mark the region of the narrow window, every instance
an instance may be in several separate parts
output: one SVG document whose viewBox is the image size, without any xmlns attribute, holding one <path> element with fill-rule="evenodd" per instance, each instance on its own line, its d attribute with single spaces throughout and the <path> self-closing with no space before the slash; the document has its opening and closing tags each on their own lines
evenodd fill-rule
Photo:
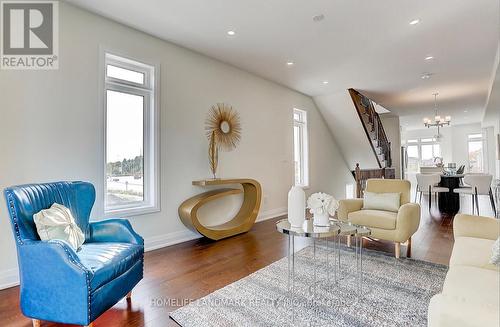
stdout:
<svg viewBox="0 0 500 327">
<path fill-rule="evenodd" d="M 484 155 L 485 141 L 482 134 L 478 133 L 474 134 L 468 134 L 468 156 L 469 172 L 474 173 L 481 173 L 485 171 L 485 164 Z"/>
<path fill-rule="evenodd" d="M 307 112 L 299 109 L 293 109 L 294 133 L 294 151 L 295 185 L 305 187 L 309 187 L 308 159 L 308 146 L 307 123 Z"/>
<path fill-rule="evenodd" d="M 417 145 L 408 145 L 407 148 L 407 171 L 415 173 L 419 172 L 420 164 L 419 146 Z"/>
<path fill-rule="evenodd" d="M 157 161 L 158 157 L 157 122 L 157 114 L 155 96 L 155 67 L 150 65 L 106 53 L 105 58 L 105 78 L 104 103 L 106 124 L 105 125 L 105 173 L 104 188 L 105 192 L 104 205 L 106 215 L 113 214 L 128 215 L 145 213 L 158 210 L 158 172 Z"/>
</svg>

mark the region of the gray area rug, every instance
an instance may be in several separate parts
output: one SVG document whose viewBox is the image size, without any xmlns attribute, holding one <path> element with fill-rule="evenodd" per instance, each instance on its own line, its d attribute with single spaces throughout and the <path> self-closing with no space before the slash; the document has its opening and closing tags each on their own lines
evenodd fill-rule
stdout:
<svg viewBox="0 0 500 327">
<path fill-rule="evenodd" d="M 183 327 L 232 326 L 426 326 L 428 305 L 431 297 L 440 292 L 448 267 L 412 259 L 398 259 L 376 251 L 363 251 L 363 263 L 364 279 L 363 290 L 360 294 L 356 277 L 356 262 L 353 249 L 342 248 L 341 257 L 342 270 L 338 275 L 338 283 L 334 284 L 333 273 L 330 269 L 330 283 L 327 282 L 327 252 L 324 247 L 317 247 L 317 279 L 316 297 L 312 299 L 311 290 L 314 273 L 313 249 L 311 245 L 297 253 L 296 258 L 295 298 L 291 296 L 287 288 L 288 260 L 284 258 L 246 277 L 172 312 L 170 316 Z M 333 256 L 329 255 L 330 268 Z"/>
</svg>

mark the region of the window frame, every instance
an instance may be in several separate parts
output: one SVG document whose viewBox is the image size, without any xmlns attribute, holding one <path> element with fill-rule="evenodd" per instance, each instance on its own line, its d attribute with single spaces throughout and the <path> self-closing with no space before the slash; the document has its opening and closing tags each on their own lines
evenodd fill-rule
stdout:
<svg viewBox="0 0 500 327">
<path fill-rule="evenodd" d="M 302 178 L 301 183 L 297 183 L 295 173 L 295 134 L 293 140 L 293 145 L 294 181 L 294 185 L 299 186 L 306 189 L 309 188 L 309 159 L 308 132 L 307 111 L 295 108 L 294 108 L 292 113 L 293 127 L 293 135 L 295 132 L 295 127 L 298 127 L 300 131 L 300 137 L 299 135 L 300 142 L 299 149 L 300 147 L 300 152 L 299 156 L 300 160 L 301 176 Z M 295 114 L 299 115 L 299 120 L 295 119 Z"/>
<path fill-rule="evenodd" d="M 432 147 L 432 152 L 433 158 L 440 157 L 442 157 L 442 150 L 440 142 L 437 141 L 435 137 L 419 137 L 421 138 L 417 138 L 411 139 L 406 141 L 406 145 L 407 147 L 411 146 L 415 146 L 417 147 L 418 155 L 418 169 L 420 169 L 420 167 L 426 167 L 422 165 L 423 161 L 422 156 L 423 151 L 422 150 L 422 146 L 427 145 L 431 145 Z M 439 147 L 439 156 L 436 155 L 435 150 L 436 145 L 440 146 Z M 414 158 L 416 157 L 411 157 Z"/>
<path fill-rule="evenodd" d="M 475 173 L 484 173 L 488 171 L 489 167 L 488 168 L 487 147 L 487 139 L 484 134 L 485 133 L 479 132 L 474 132 L 476 133 L 471 133 L 467 134 L 467 162 L 468 170 L 470 173 L 472 169 L 471 165 L 470 154 L 470 143 L 473 142 L 481 142 L 482 147 L 481 152 L 482 156 L 481 160 L 482 166 L 480 171 Z"/>
<path fill-rule="evenodd" d="M 103 177 L 103 209 L 105 217 L 116 216 L 124 217 L 141 215 L 160 211 L 160 186 L 159 163 L 160 154 L 159 135 L 159 64 L 148 64 L 148 63 L 106 50 L 102 50 L 102 63 L 101 67 L 102 81 L 102 87 L 100 87 L 102 94 L 103 118 L 103 161 L 104 166 Z M 143 201 L 128 204 L 120 206 L 107 206 L 107 199 L 107 90 L 143 97 Z M 144 74 L 144 83 L 142 84 L 107 76 L 107 64 Z"/>
</svg>

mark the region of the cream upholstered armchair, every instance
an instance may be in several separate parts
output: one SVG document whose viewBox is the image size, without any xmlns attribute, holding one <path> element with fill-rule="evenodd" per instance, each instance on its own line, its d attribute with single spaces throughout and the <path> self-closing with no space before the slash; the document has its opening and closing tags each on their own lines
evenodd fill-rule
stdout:
<svg viewBox="0 0 500 327">
<path fill-rule="evenodd" d="M 372 232 L 371 237 L 378 239 L 391 241 L 395 243 L 395 253 L 396 259 L 400 257 L 400 244 L 408 241 L 407 256 L 411 256 L 411 237 L 417 231 L 420 221 L 420 205 L 415 203 L 410 203 L 410 182 L 405 180 L 381 179 L 368 179 L 365 191 L 376 193 L 400 193 L 401 195 L 399 211 L 395 212 L 378 210 L 369 210 L 363 209 L 363 199 L 354 199 L 340 200 L 340 205 L 338 211 L 338 219 L 365 226 L 370 228 Z M 348 246 L 351 242 L 348 238 Z"/>
</svg>

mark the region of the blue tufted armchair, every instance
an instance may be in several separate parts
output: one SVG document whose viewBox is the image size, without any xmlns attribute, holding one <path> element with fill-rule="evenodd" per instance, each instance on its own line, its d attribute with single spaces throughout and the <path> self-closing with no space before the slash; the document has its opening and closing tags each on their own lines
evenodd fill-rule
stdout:
<svg viewBox="0 0 500 327">
<path fill-rule="evenodd" d="M 54 183 L 22 185 L 8 188 L 4 191 L 16 242 L 20 277 L 20 303 L 23 314 L 33 319 L 34 326 L 39 326 L 40 320 L 81 325 L 91 325 L 94 320 L 124 297 L 129 296 L 131 289 L 143 278 L 143 262 L 144 246 L 143 239 L 134 232 L 129 222 L 123 219 L 112 219 L 89 223 L 89 216 L 95 200 L 95 190 L 92 184 L 85 182 L 58 182 Z M 74 251 L 66 242 L 58 240 L 44 241 L 39 239 L 33 219 L 33 214 L 50 207 L 54 203 L 59 203 L 70 209 L 78 225 L 85 234 L 85 242 L 78 251 Z"/>
</svg>

